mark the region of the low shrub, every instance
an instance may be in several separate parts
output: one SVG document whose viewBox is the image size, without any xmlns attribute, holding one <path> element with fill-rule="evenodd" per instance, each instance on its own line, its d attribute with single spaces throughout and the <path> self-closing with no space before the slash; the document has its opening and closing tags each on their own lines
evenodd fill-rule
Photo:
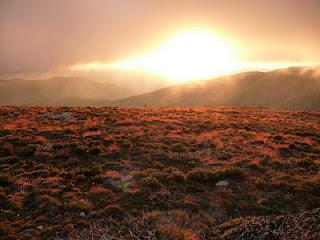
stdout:
<svg viewBox="0 0 320 240">
<path fill-rule="evenodd" d="M 110 205 L 106 207 L 103 210 L 103 215 L 107 216 L 108 217 L 112 216 L 111 217 L 120 219 L 122 218 L 124 214 L 124 210 L 118 205 Z"/>
<path fill-rule="evenodd" d="M 69 159 L 70 155 L 69 151 L 66 149 L 59 149 L 55 154 L 55 158 L 59 160 L 65 160 Z"/>
<path fill-rule="evenodd" d="M 89 151 L 90 154 L 94 156 L 96 156 L 100 154 L 101 152 L 101 148 L 96 146 L 96 147 L 91 148 Z"/>
<path fill-rule="evenodd" d="M 4 193 L 0 193 L 0 209 L 5 210 L 15 210 L 17 208 L 15 204 L 9 200 L 5 194 Z"/>
<path fill-rule="evenodd" d="M 98 175 L 102 174 L 102 169 L 98 166 L 92 165 L 90 166 L 81 168 L 77 168 L 71 171 L 71 174 L 74 176 L 83 175 L 90 178 L 95 176 Z"/>
<path fill-rule="evenodd" d="M 101 208 L 105 206 L 112 201 L 113 201 L 115 196 L 112 190 L 102 187 L 92 187 L 89 192 L 88 194 L 88 198 L 92 203 L 94 205 L 99 208 Z"/>
<path fill-rule="evenodd" d="M 188 227 L 193 224 L 188 213 L 182 210 L 178 209 L 173 210 L 165 211 L 164 212 L 160 211 L 153 211 L 146 213 L 145 217 L 147 220 L 156 231 L 159 236 L 163 239 L 182 240 L 192 240 L 199 239 L 199 235 Z"/>
<path fill-rule="evenodd" d="M 19 148 L 18 154 L 19 156 L 24 157 L 30 157 L 34 155 L 36 151 L 36 147 L 33 145 L 28 145 L 24 147 L 20 149 Z"/>
<path fill-rule="evenodd" d="M 174 181 L 176 183 L 184 183 L 185 181 L 185 174 L 184 176 L 183 172 L 176 170 L 174 171 L 173 171 L 166 177 L 166 181 Z"/>
<path fill-rule="evenodd" d="M 25 196 L 23 200 L 23 208 L 26 212 L 27 211 L 33 210 L 38 208 L 39 204 L 38 198 L 37 197 L 37 193 L 33 191 L 29 192 L 25 195 Z"/>
<path fill-rule="evenodd" d="M 218 174 L 219 179 L 225 179 L 223 178 L 232 179 L 243 179 L 245 177 L 245 173 L 244 170 L 238 167 L 226 166 L 228 167 L 225 167 L 218 169 L 216 173 Z"/>
<path fill-rule="evenodd" d="M 288 169 L 290 167 L 289 164 L 278 160 L 272 160 L 268 163 L 273 169 L 277 170 L 282 171 L 280 170 Z"/>
<path fill-rule="evenodd" d="M 195 169 L 193 170 L 188 172 L 186 179 L 188 181 L 186 182 L 204 183 L 211 181 L 218 181 L 218 179 L 214 172 L 206 169 Z"/>
<path fill-rule="evenodd" d="M 4 129 L 0 129 L 0 137 L 2 137 L 10 134 L 10 130 Z"/>
<path fill-rule="evenodd" d="M 121 169 L 121 163 L 117 162 L 111 162 L 107 161 L 104 165 L 104 167 L 103 165 L 104 169 L 113 170 L 117 170 Z"/>
<path fill-rule="evenodd" d="M 52 149 L 55 150 L 59 150 L 65 148 L 64 144 L 58 143 L 56 143 L 52 145 Z"/>
<path fill-rule="evenodd" d="M 237 167 L 220 167 L 222 168 L 212 169 L 195 169 L 188 172 L 187 177 L 187 181 L 190 182 L 204 183 L 209 182 L 215 182 L 219 180 L 228 179 L 243 179 L 245 176 L 245 171 Z"/>
<path fill-rule="evenodd" d="M 53 155 L 51 153 L 47 152 L 36 152 L 34 155 L 35 160 L 42 162 L 46 162 L 53 159 Z"/>
<path fill-rule="evenodd" d="M 303 159 L 302 159 L 295 161 L 295 166 L 307 169 L 309 168 L 313 168 L 317 167 L 317 165 L 314 161 L 314 160 L 307 158 Z"/>
<path fill-rule="evenodd" d="M 186 147 L 185 148 L 183 144 L 179 143 L 176 144 L 174 144 L 171 148 L 172 153 L 173 152 L 182 153 L 187 152 L 187 148 Z"/>
<path fill-rule="evenodd" d="M 160 188 L 162 186 L 160 182 L 155 177 L 151 176 L 146 176 L 148 177 L 143 177 L 139 182 L 142 186 L 152 188 Z"/>
<path fill-rule="evenodd" d="M 4 239 L 8 239 L 7 236 L 8 238 L 8 233 L 6 229 L 6 228 L 3 223 L 0 223 L 0 238 L 4 237 L 2 238 Z"/>
<path fill-rule="evenodd" d="M 18 163 L 20 160 L 21 159 L 17 156 L 10 156 L 8 157 L 0 158 L 0 161 L 1 163 L 14 164 Z"/>
<path fill-rule="evenodd" d="M 0 186 L 3 187 L 7 187 L 11 185 L 11 183 L 12 185 L 14 181 L 13 179 L 10 175 L 5 173 L 1 173 L 0 176 Z"/>
<path fill-rule="evenodd" d="M 88 147 L 84 146 L 80 146 L 82 145 L 78 146 L 74 149 L 74 152 L 79 155 L 84 155 L 88 153 Z"/>
<path fill-rule="evenodd" d="M 87 212 L 93 208 L 93 206 L 91 202 L 86 199 L 75 199 L 71 200 L 68 204 L 68 208 L 69 206 L 70 210 L 77 211 L 87 211 Z"/>
<path fill-rule="evenodd" d="M 0 146 L 0 157 L 6 157 L 11 156 L 13 152 L 11 151 L 13 150 L 6 146 Z"/>
</svg>

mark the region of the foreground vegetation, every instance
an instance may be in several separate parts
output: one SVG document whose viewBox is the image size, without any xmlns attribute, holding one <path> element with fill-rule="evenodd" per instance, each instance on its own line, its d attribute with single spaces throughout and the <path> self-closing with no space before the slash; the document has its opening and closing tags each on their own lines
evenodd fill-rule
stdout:
<svg viewBox="0 0 320 240">
<path fill-rule="evenodd" d="M 0 107 L 0 239 L 88 239 L 97 234 L 106 239 L 256 239 L 229 237 L 236 236 L 232 230 L 241 232 L 243 224 L 250 224 L 254 221 L 271 221 L 282 214 L 284 219 L 296 219 L 287 214 L 298 214 L 305 211 L 312 216 L 318 216 L 320 205 L 320 112 L 281 111 L 251 108 L 195 107 L 141 108 L 133 109 L 109 107 L 93 108 Z M 320 235 L 320 230 L 314 227 L 308 236 L 295 233 L 292 239 Z M 311 226 L 319 224 L 319 218 L 312 217 Z"/>
</svg>

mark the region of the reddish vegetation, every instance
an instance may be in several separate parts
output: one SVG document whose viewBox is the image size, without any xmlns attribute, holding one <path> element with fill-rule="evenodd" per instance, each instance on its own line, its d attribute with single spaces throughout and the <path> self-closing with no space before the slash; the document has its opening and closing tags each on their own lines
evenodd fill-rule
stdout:
<svg viewBox="0 0 320 240">
<path fill-rule="evenodd" d="M 140 239 L 144 233 L 145 239 L 217 239 L 221 236 L 236 236 L 231 226 L 237 226 L 241 232 L 253 216 L 270 216 L 297 213 L 320 208 L 320 112 L 281 111 L 251 108 L 196 107 L 148 108 L 132 109 L 107 107 L 98 108 L 0 107 L 0 239 L 40 239 L 73 237 L 94 227 L 101 235 L 108 234 L 117 239 Z M 67 117 L 54 119 L 48 112 L 56 115 L 67 112 Z M 287 217 L 283 219 L 296 219 Z"/>
</svg>

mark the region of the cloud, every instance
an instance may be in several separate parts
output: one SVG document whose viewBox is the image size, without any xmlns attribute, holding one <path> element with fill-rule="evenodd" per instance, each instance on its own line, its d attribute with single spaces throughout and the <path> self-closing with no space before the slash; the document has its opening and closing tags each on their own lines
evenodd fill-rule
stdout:
<svg viewBox="0 0 320 240">
<path fill-rule="evenodd" d="M 50 0 L 46 1 L 36 0 L 1 0 L 0 5 L 0 73 L 16 72 L 47 71 L 73 64 L 92 62 L 110 62 L 135 55 L 152 47 L 182 28 L 196 25 L 206 27 L 218 32 L 235 42 L 243 49 L 242 57 L 249 61 L 315 61 L 320 59 L 320 30 L 318 26 L 320 19 L 318 12 L 320 2 L 316 0 L 286 0 L 280 1 L 272 0 L 263 2 L 254 0 L 236 1 L 229 1 L 205 0 L 201 1 L 185 0 L 167 0 L 159 1 L 137 0 L 112 0 L 108 1 L 98 0 Z"/>
</svg>

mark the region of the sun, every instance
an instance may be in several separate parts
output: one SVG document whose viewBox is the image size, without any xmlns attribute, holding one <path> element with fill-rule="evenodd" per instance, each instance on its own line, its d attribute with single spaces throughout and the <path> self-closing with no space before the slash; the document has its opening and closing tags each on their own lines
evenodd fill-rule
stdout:
<svg viewBox="0 0 320 240">
<path fill-rule="evenodd" d="M 227 73 L 232 70 L 235 64 L 234 51 L 233 47 L 225 41 L 217 37 L 209 31 L 196 29 L 180 32 L 178 33 L 168 40 L 162 45 L 149 53 L 139 57 L 106 64 L 102 63 L 91 63 L 90 65 L 80 66 L 80 68 L 92 69 L 109 68 L 124 70 L 128 70 L 144 72 L 158 75 L 166 78 L 175 83 L 183 82 L 189 80 L 193 80 L 208 79 L 217 75 Z"/>
<path fill-rule="evenodd" d="M 142 57 L 119 62 L 112 64 L 114 68 L 138 70 L 139 71 L 144 71 L 163 76 L 173 81 L 178 82 L 189 80 L 205 79 L 227 72 L 232 69 L 235 63 L 233 48 L 225 42 L 207 31 L 199 30 L 192 30 L 179 33 L 169 40 L 162 46 L 154 51 Z"/>
</svg>

